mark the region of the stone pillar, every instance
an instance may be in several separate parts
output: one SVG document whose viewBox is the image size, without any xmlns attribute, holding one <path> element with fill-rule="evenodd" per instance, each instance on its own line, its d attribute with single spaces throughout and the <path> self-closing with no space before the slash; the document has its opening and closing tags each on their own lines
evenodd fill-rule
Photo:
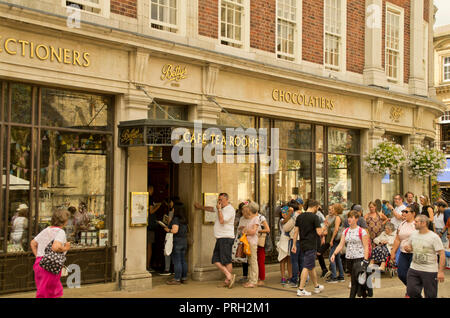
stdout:
<svg viewBox="0 0 450 318">
<path fill-rule="evenodd" d="M 361 203 L 365 211 L 369 202 L 382 197 L 382 189 L 381 184 L 382 176 L 375 174 L 370 174 L 365 171 L 364 164 L 362 164 L 363 170 L 361 174 L 362 176 L 361 188 L 362 194 L 362 201 Z M 384 129 L 377 127 L 373 127 L 367 131 L 362 134 L 364 142 L 362 142 L 363 154 L 368 153 L 382 141 L 382 137 L 386 131 Z"/>
<path fill-rule="evenodd" d="M 152 288 L 152 276 L 146 269 L 147 234 L 146 227 L 130 227 L 130 216 L 129 212 L 130 206 L 130 192 L 147 192 L 147 147 L 130 147 L 128 150 L 128 186 L 127 201 L 128 211 L 126 229 L 126 262 L 125 271 L 122 277 L 122 289 L 128 291 L 138 291 Z"/>
<path fill-rule="evenodd" d="M 364 82 L 365 85 L 371 85 L 383 87 L 387 87 L 387 81 L 384 69 L 382 67 L 382 12 L 383 8 L 382 4 L 382 0 L 366 0 L 366 16 L 365 39 L 365 53 Z"/>
<path fill-rule="evenodd" d="M 423 188 L 423 181 L 419 179 L 412 178 L 408 172 L 406 167 L 404 170 L 403 176 L 404 192 L 410 191 L 414 193 L 416 198 L 417 197 L 422 194 Z M 408 152 L 412 151 L 416 147 L 421 146 L 425 138 L 425 134 L 417 133 L 416 134 L 407 136 L 406 138 L 405 148 Z"/>
<path fill-rule="evenodd" d="M 427 86 L 425 82 L 424 64 L 424 45 L 428 45 L 424 41 L 424 19 L 423 21 L 424 4 L 424 0 L 412 0 L 411 3 L 410 36 L 410 67 L 409 90 L 410 94 L 425 96 L 428 96 Z"/>
<path fill-rule="evenodd" d="M 435 58 L 434 41 L 434 33 L 435 15 L 437 11 L 437 6 L 436 8 L 433 1 L 429 1 L 429 15 L 428 38 L 428 74 L 427 78 L 428 82 L 428 94 L 430 98 L 436 98 L 435 80 L 434 75 L 435 67 L 434 56 Z"/>
<path fill-rule="evenodd" d="M 216 92 L 215 87 L 217 79 L 219 75 L 219 67 L 215 65 L 209 65 L 202 68 L 202 89 L 203 95 L 201 103 L 197 107 L 197 112 L 196 116 L 198 120 L 202 120 L 204 123 L 215 124 L 217 123 L 218 114 L 221 112 L 221 108 L 209 98 L 215 98 Z"/>
</svg>

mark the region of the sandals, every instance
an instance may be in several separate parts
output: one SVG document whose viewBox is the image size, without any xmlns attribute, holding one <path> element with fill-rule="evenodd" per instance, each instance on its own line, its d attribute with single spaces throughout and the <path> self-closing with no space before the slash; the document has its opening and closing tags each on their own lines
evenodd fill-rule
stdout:
<svg viewBox="0 0 450 318">
<path fill-rule="evenodd" d="M 257 286 L 257 285 L 250 283 L 246 283 L 242 286 L 245 288 L 256 288 Z"/>
<path fill-rule="evenodd" d="M 235 282 L 236 278 L 236 274 L 233 274 L 228 286 L 228 287 L 230 290 L 233 286 Z"/>
</svg>

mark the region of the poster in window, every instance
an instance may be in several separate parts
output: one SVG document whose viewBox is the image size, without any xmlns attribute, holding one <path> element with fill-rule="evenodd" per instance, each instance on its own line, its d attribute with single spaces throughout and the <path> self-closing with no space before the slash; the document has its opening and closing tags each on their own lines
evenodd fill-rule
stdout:
<svg viewBox="0 0 450 318">
<path fill-rule="evenodd" d="M 205 206 L 216 207 L 219 194 L 220 193 L 203 193 L 203 205 Z M 203 224 L 214 224 L 214 223 L 216 219 L 216 212 L 211 212 L 204 210 L 204 215 Z"/>
<path fill-rule="evenodd" d="M 134 227 L 143 226 L 147 226 L 148 210 L 148 205 L 149 197 L 148 192 L 131 192 L 130 209 L 130 226 Z"/>
<path fill-rule="evenodd" d="M 106 246 L 108 242 L 108 238 L 109 230 L 105 229 L 107 230 L 103 229 L 105 230 L 99 230 L 99 246 Z"/>
</svg>

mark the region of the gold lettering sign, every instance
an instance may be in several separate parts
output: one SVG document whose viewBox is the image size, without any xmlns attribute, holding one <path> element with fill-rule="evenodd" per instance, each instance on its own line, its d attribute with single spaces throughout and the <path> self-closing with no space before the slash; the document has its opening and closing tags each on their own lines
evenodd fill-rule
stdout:
<svg viewBox="0 0 450 318">
<path fill-rule="evenodd" d="M 279 89 L 273 89 L 272 93 L 272 97 L 274 101 L 278 101 L 288 103 L 296 104 L 301 106 L 318 108 L 332 110 L 335 108 L 335 100 L 329 98 L 318 96 L 313 96 L 296 92 L 287 91 Z"/>
<path fill-rule="evenodd" d="M 130 145 L 134 144 L 135 139 L 136 140 L 140 141 L 143 140 L 143 135 L 142 130 L 135 128 L 131 129 L 124 129 L 121 134 L 120 137 L 120 142 L 121 144 Z"/>
<path fill-rule="evenodd" d="M 180 65 L 175 66 L 171 64 L 167 64 L 163 66 L 162 71 L 161 80 L 175 81 L 177 82 L 183 79 L 187 79 L 187 70 L 185 65 L 183 69 Z"/>
<path fill-rule="evenodd" d="M 50 60 L 51 62 L 56 61 L 59 63 L 84 67 L 89 67 L 91 62 L 89 58 L 90 54 L 86 52 L 80 52 L 75 50 L 64 48 L 56 48 L 50 45 L 23 40 L 10 37 L 5 38 L 0 35 L 0 53 L 4 52 L 10 55 L 18 55 L 32 59 L 36 58 L 41 61 Z"/>
<path fill-rule="evenodd" d="M 239 147 L 246 147 L 257 148 L 259 145 L 259 138 L 246 136 L 229 136 L 229 139 L 226 139 L 226 136 L 221 135 L 217 135 L 211 134 L 209 140 L 205 133 L 201 134 L 192 134 L 188 131 L 189 132 L 184 133 L 183 138 L 184 141 L 189 143 L 196 144 L 201 144 L 206 145 L 210 140 L 210 143 L 224 146 Z"/>
</svg>

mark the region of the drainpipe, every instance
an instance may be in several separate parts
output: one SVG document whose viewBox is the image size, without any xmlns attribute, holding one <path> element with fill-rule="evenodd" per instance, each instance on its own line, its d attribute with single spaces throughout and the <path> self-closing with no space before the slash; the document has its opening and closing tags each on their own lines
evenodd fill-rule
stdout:
<svg viewBox="0 0 450 318">
<path fill-rule="evenodd" d="M 123 209 L 124 213 L 124 221 L 123 226 L 124 230 L 123 235 L 123 264 L 122 268 L 119 273 L 119 290 L 122 290 L 122 276 L 125 271 L 126 267 L 126 240 L 127 218 L 127 207 L 128 175 L 128 148 L 125 148 L 125 168 L 124 189 L 124 205 Z"/>
</svg>

